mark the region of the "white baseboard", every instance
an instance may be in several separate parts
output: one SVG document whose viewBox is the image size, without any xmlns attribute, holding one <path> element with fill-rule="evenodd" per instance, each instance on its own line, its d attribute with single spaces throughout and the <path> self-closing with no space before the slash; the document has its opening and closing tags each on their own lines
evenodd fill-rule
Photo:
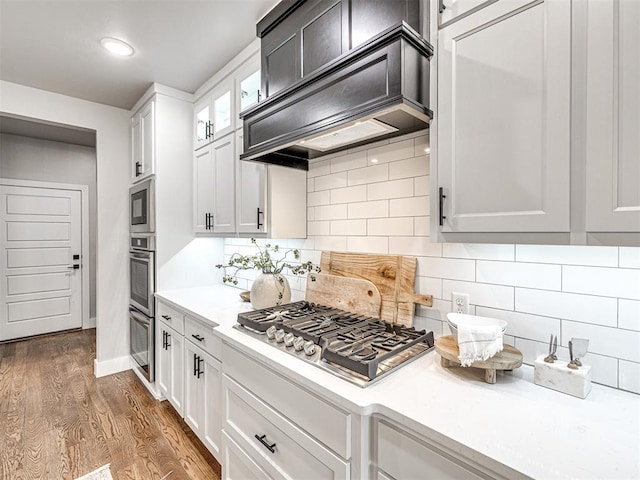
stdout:
<svg viewBox="0 0 640 480">
<path fill-rule="evenodd" d="M 97 322 L 97 321 L 96 317 L 92 317 L 83 322 L 82 329 L 87 329 L 96 328 Z"/>
<path fill-rule="evenodd" d="M 96 358 L 94 361 L 94 375 L 98 378 L 116 373 L 123 371 L 129 370 L 131 368 L 130 359 L 129 355 L 122 356 L 112 359 L 99 362 Z"/>
</svg>

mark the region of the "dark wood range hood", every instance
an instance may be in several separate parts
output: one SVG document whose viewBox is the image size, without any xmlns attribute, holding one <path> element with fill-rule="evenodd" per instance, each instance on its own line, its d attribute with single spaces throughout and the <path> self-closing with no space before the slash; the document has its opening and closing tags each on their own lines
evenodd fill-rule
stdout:
<svg viewBox="0 0 640 480">
<path fill-rule="evenodd" d="M 429 60 L 433 54 L 433 48 L 424 38 L 428 23 L 427 13 L 419 0 L 290 0 L 280 3 L 257 24 L 257 33 L 261 39 L 262 61 L 261 68 L 263 101 L 239 114 L 244 122 L 244 153 L 239 157 L 243 160 L 264 162 L 307 170 L 309 160 L 359 145 L 428 128 L 433 112 L 428 108 L 429 90 Z"/>
</svg>

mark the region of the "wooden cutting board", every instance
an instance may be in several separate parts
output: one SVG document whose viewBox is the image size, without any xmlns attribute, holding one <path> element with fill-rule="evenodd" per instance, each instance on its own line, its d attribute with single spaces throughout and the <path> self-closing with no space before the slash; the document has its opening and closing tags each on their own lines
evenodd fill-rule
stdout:
<svg viewBox="0 0 640 480">
<path fill-rule="evenodd" d="M 381 295 L 374 284 L 366 280 L 343 277 L 319 273 L 309 273 L 307 279 L 307 284 L 305 296 L 306 301 L 339 308 L 351 312 L 376 318 L 380 317 L 381 301 Z"/>
<path fill-rule="evenodd" d="M 432 306 L 433 300 L 431 295 L 415 294 L 415 280 L 417 264 L 417 259 L 413 257 L 390 255 L 378 255 L 322 251 L 320 267 L 323 273 L 333 275 L 368 280 L 376 286 L 381 296 L 381 303 L 380 318 L 385 321 L 413 327 L 413 318 L 416 304 Z"/>
</svg>

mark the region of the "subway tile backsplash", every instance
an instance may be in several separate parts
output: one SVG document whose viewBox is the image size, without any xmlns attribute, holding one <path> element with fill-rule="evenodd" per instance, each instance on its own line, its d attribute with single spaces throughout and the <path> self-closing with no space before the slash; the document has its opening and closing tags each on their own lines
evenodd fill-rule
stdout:
<svg viewBox="0 0 640 480">
<path fill-rule="evenodd" d="M 308 238 L 304 240 L 272 240 L 282 247 L 300 248 L 303 261 L 319 262 L 321 250 L 329 250 L 411 255 L 418 258 L 417 291 L 435 296 L 433 308 L 416 307 L 415 327 L 432 329 L 436 336 L 449 333 L 445 316 L 451 309 L 451 291 L 470 294 L 470 313 L 504 319 L 509 322 L 506 340 L 523 351 L 525 363 L 532 364 L 537 355 L 547 352 L 549 334 L 558 334 L 560 356 L 568 357 L 568 341 L 573 337 L 589 338 L 590 346 L 585 362 L 592 365 L 593 381 L 640 394 L 640 248 L 622 247 L 473 244 L 440 244 L 431 242 L 429 236 L 429 161 L 427 136 L 414 134 L 403 138 L 380 142 L 369 148 L 359 148 L 311 163 L 308 175 Z M 253 248 L 247 239 L 229 238 L 224 241 L 226 257 L 237 251 L 247 252 Z M 304 297 L 305 279 L 290 277 L 294 301 Z M 249 289 L 255 274 L 242 272 L 239 286 Z"/>
</svg>

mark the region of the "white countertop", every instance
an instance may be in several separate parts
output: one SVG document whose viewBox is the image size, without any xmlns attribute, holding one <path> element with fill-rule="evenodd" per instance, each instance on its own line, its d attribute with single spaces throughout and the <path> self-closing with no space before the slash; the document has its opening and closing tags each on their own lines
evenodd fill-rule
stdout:
<svg viewBox="0 0 640 480">
<path fill-rule="evenodd" d="M 580 478 L 585 479 L 640 479 L 640 396 L 595 384 L 589 396 L 583 400 L 535 385 L 533 381 L 533 368 L 525 365 L 511 373 L 498 374 L 496 384 L 485 384 L 483 372 L 474 369 L 442 368 L 437 353 L 432 352 L 404 366 L 375 384 L 363 389 L 232 328 L 239 312 L 250 309 L 250 305 L 239 299 L 240 290 L 226 286 L 214 286 L 157 293 L 159 298 L 191 312 L 202 320 L 212 322 L 217 326 L 215 330 L 225 341 L 331 401 L 362 415 L 377 413 L 399 422 L 420 434 L 453 449 L 499 473 L 508 474 L 503 465 L 533 478 L 548 479 Z"/>
</svg>

